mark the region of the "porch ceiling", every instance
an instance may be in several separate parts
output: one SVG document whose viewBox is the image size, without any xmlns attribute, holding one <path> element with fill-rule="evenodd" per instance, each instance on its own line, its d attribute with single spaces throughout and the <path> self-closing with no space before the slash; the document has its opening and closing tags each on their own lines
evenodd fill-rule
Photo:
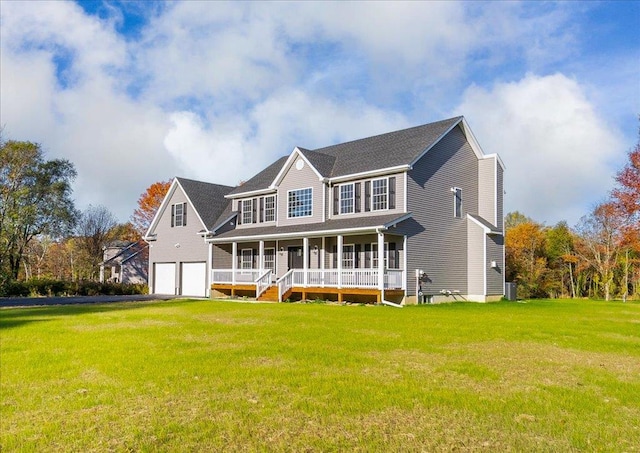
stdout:
<svg viewBox="0 0 640 453">
<path fill-rule="evenodd" d="M 411 217 L 411 213 L 396 214 L 340 219 L 332 219 L 319 223 L 282 226 L 272 226 L 236 229 L 218 235 L 206 240 L 213 243 L 226 243 L 236 240 L 276 239 L 302 237 L 319 237 L 328 235 L 373 233 L 377 230 L 385 230 Z"/>
</svg>

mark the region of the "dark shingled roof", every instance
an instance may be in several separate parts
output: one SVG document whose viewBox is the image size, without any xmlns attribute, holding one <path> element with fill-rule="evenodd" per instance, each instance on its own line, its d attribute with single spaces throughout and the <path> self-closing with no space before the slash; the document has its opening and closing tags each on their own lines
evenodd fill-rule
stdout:
<svg viewBox="0 0 640 453">
<path fill-rule="evenodd" d="M 325 176 L 335 177 L 411 164 L 416 158 L 436 141 L 462 117 L 453 118 L 407 129 L 383 134 L 314 150 L 314 152 L 334 156 L 336 160 L 331 173 Z"/>
<path fill-rule="evenodd" d="M 349 229 L 359 229 L 374 228 L 387 225 L 393 225 L 406 218 L 410 217 L 410 214 L 388 214 L 386 215 L 341 219 L 331 219 L 324 222 L 309 224 L 300 224 L 284 226 L 269 226 L 250 228 L 235 229 L 214 236 L 213 239 L 223 239 L 262 236 L 279 235 L 289 235 L 299 233 L 304 233 L 311 236 L 315 232 L 319 232 Z"/>
<path fill-rule="evenodd" d="M 435 143 L 444 133 L 461 120 L 461 116 L 397 131 L 312 150 L 298 147 L 300 151 L 323 177 L 336 177 L 411 164 L 427 149 Z M 284 156 L 242 185 L 233 190 L 231 194 L 239 194 L 268 188 L 280 171 L 289 156 Z"/>
<path fill-rule="evenodd" d="M 244 193 L 268 188 L 270 184 L 274 181 L 289 156 L 283 156 L 275 162 L 241 185 L 232 190 L 229 194 Z"/>
<path fill-rule="evenodd" d="M 231 202 L 223 197 L 232 191 L 234 187 L 209 183 L 178 177 L 177 179 L 191 201 L 195 210 L 197 211 L 207 228 L 212 228 L 215 222 L 225 210 Z"/>
</svg>

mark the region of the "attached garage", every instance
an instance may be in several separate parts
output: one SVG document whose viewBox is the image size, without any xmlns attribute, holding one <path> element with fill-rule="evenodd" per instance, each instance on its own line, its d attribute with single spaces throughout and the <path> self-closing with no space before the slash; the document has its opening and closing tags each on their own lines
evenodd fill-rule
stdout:
<svg viewBox="0 0 640 453">
<path fill-rule="evenodd" d="M 206 296 L 206 262 L 186 262 L 181 264 L 181 295 L 202 297 Z"/>
<path fill-rule="evenodd" d="M 153 294 L 161 294 L 174 295 L 176 292 L 176 267 L 175 263 L 155 263 L 154 276 L 154 285 Z"/>
</svg>

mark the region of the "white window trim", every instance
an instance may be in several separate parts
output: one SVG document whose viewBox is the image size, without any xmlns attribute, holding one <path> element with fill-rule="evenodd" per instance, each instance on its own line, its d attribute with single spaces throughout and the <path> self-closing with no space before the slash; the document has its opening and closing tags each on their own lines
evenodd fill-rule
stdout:
<svg viewBox="0 0 640 453">
<path fill-rule="evenodd" d="M 370 180 L 371 187 L 370 202 L 370 212 L 376 211 L 374 212 L 389 211 L 389 177 L 382 177 L 380 178 L 374 178 Z M 386 180 L 386 203 L 385 208 L 379 209 L 374 209 L 374 181 L 379 181 L 381 180 Z"/>
<path fill-rule="evenodd" d="M 264 222 L 266 223 L 275 222 L 276 218 L 276 208 L 277 210 L 276 201 L 276 195 L 269 195 L 264 197 Z M 273 207 L 272 211 L 273 219 L 271 220 L 267 220 L 267 199 L 269 199 L 270 198 L 274 199 L 273 200 Z"/>
<path fill-rule="evenodd" d="M 249 224 L 253 223 L 254 219 L 253 218 L 253 199 L 244 199 L 242 200 L 241 201 L 241 208 L 242 224 Z M 245 211 L 245 203 L 248 203 L 249 207 L 248 211 Z M 247 221 L 245 217 L 245 213 L 248 213 L 248 216 L 249 220 Z"/>
<path fill-rule="evenodd" d="M 174 220 L 173 218 L 174 227 L 184 227 L 184 218 L 187 207 L 187 203 L 185 202 L 174 203 Z M 178 215 L 177 210 L 178 210 L 178 206 L 180 206 L 181 211 L 180 215 Z M 178 224 L 178 220 L 179 218 L 180 222 Z"/>
<path fill-rule="evenodd" d="M 371 269 L 377 269 L 378 267 L 377 258 L 375 258 L 376 262 L 374 265 L 374 251 L 377 255 L 377 251 L 378 243 L 371 243 L 371 257 L 370 261 Z M 389 270 L 389 242 L 384 242 L 384 251 L 385 255 L 384 260 L 384 268 Z"/>
<path fill-rule="evenodd" d="M 355 201 L 356 197 L 355 188 L 355 183 L 347 183 L 338 185 L 338 194 L 339 192 L 338 201 L 338 211 L 339 215 L 351 214 L 355 213 Z M 343 204 L 342 188 L 347 186 L 352 186 L 351 193 L 352 194 L 351 201 L 351 210 L 348 212 L 342 212 Z"/>
<path fill-rule="evenodd" d="M 263 269 L 267 270 L 268 269 L 272 270 L 273 273 L 277 272 L 276 271 L 276 255 L 275 248 L 271 247 L 265 247 L 264 249 L 263 262 Z M 272 252 L 273 262 L 273 268 L 267 267 L 267 260 L 266 262 L 267 255 L 267 251 L 269 251 L 270 249 L 273 253 Z"/>
<path fill-rule="evenodd" d="M 304 187 L 306 188 L 293 189 L 287 191 L 287 207 L 286 205 L 287 213 L 287 218 L 290 219 L 307 218 L 313 216 L 313 187 Z M 290 196 L 291 192 L 303 191 L 310 190 L 310 201 L 311 199 L 310 213 L 309 215 L 299 216 L 291 216 L 289 206 L 290 200 Z"/>
<path fill-rule="evenodd" d="M 250 249 L 241 249 L 241 260 L 240 267 L 242 271 L 251 270 L 253 265 L 253 249 L 249 248 Z M 245 252 L 248 252 L 248 256 L 249 260 L 248 263 L 248 267 L 245 267 L 245 258 L 247 255 Z"/>
<path fill-rule="evenodd" d="M 342 257 L 339 258 L 342 260 L 342 269 L 354 269 L 355 267 L 356 261 L 355 252 L 356 254 L 355 244 L 353 243 L 351 244 L 343 244 L 342 251 Z M 352 263 L 351 267 L 346 266 L 345 263 L 345 257 L 346 249 L 348 248 L 352 248 Z"/>
</svg>

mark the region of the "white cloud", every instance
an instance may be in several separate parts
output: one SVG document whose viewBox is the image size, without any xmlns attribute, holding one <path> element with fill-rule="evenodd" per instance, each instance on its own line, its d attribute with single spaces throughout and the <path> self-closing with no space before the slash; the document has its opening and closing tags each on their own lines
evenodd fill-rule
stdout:
<svg viewBox="0 0 640 453">
<path fill-rule="evenodd" d="M 465 114 L 485 152 L 500 154 L 507 168 L 505 175 L 506 212 L 518 210 L 538 221 L 552 223 L 562 220 L 574 223 L 589 210 L 590 204 L 600 201 L 611 187 L 614 170 L 609 166 L 615 155 L 624 149 L 616 133 L 597 113 L 577 82 L 561 74 L 542 77 L 530 74 L 520 81 L 511 83 L 498 83 L 490 90 L 472 86 L 465 92 L 463 102 L 455 111 Z"/>
</svg>

